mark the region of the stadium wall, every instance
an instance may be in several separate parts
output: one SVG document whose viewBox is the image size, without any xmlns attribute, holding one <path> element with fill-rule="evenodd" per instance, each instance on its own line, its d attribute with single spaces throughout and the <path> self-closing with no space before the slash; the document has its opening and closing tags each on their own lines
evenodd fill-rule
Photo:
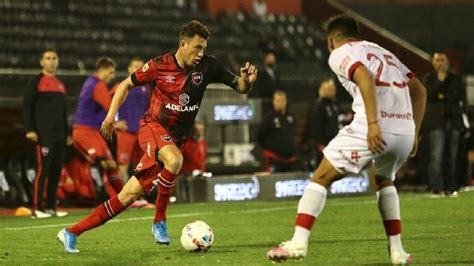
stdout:
<svg viewBox="0 0 474 266">
<path fill-rule="evenodd" d="M 229 175 L 209 178 L 201 177 L 194 177 L 188 179 L 190 191 L 187 197 L 190 202 L 211 202 L 234 201 L 271 200 L 296 199 L 302 196 L 304 189 L 310 181 L 312 173 L 302 172 L 285 173 L 257 175 Z M 337 196 L 372 193 L 375 191 L 373 187 L 370 183 L 367 175 L 360 175 L 358 176 L 349 176 L 333 183 L 328 190 L 328 196 Z M 178 192 L 180 184 L 178 182 Z"/>
</svg>

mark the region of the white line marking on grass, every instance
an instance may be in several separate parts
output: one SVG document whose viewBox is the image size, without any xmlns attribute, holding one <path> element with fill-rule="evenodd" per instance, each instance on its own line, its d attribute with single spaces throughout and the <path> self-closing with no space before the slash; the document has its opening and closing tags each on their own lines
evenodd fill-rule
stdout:
<svg viewBox="0 0 474 266">
<path fill-rule="evenodd" d="M 253 213 L 266 212 L 286 210 L 292 209 L 296 209 L 297 205 L 296 204 L 293 206 L 273 207 L 269 208 L 253 209 L 237 211 L 219 212 L 203 212 L 187 213 L 168 215 L 169 218 L 176 218 L 198 216 L 204 215 L 225 214 L 240 214 Z M 13 227 L 3 228 L 3 230 L 13 231 L 22 230 L 39 229 L 48 228 L 63 227 L 71 225 L 71 223 L 64 223 L 60 224 L 50 224 L 34 226 L 18 227 Z M 354 200 L 356 201 L 344 202 L 336 202 L 332 203 L 331 201 L 327 202 L 326 205 L 333 206 L 361 205 L 364 204 L 374 204 L 378 201 L 374 200 L 368 200 L 360 201 Z M 146 220 L 152 220 L 155 216 L 147 216 L 143 217 L 139 217 L 120 219 L 113 219 L 107 222 L 112 223 L 135 221 Z M 404 199 L 405 202 L 408 199 Z M 416 199 L 421 199 L 420 197 Z"/>
</svg>

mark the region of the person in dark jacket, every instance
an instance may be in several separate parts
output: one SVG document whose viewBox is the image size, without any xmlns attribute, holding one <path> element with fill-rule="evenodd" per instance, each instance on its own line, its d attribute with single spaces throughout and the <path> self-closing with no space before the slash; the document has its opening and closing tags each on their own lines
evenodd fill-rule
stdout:
<svg viewBox="0 0 474 266">
<path fill-rule="evenodd" d="M 449 195 L 456 196 L 458 187 L 455 176 L 456 164 L 456 157 L 458 149 L 460 134 L 463 128 L 463 113 L 466 106 L 466 92 L 462 77 L 448 70 L 449 64 L 446 53 L 442 52 L 435 52 L 432 58 L 433 72 L 429 73 L 423 78 L 423 82 L 427 90 L 427 107 L 423 124 L 423 128 L 429 137 L 429 144 L 431 149 L 428 170 L 430 186 L 434 197 L 442 196 L 443 190 Z M 443 170 L 444 160 L 447 167 L 445 180 L 443 180 Z"/>
<path fill-rule="evenodd" d="M 336 91 L 336 87 L 334 81 L 331 79 L 327 79 L 322 81 L 319 87 L 319 97 L 311 110 L 308 123 L 309 123 L 310 135 L 316 149 L 317 155 L 317 165 L 322 160 L 323 156 L 322 151 L 327 144 L 337 135 L 339 129 L 338 122 L 339 109 L 335 99 Z"/>
<path fill-rule="evenodd" d="M 287 114 L 287 98 L 286 93 L 280 90 L 276 90 L 273 95 L 273 111 L 267 114 L 264 118 L 258 130 L 257 141 L 259 145 L 263 148 L 263 156 L 265 160 L 265 170 L 271 172 L 285 172 L 295 170 L 296 164 L 296 147 L 294 139 L 294 131 L 295 125 L 294 116 Z"/>
<path fill-rule="evenodd" d="M 250 93 L 249 97 L 258 97 L 262 99 L 262 109 L 264 113 L 270 112 L 272 109 L 272 101 L 273 95 L 276 90 L 280 88 L 280 80 L 279 73 L 277 67 L 277 60 L 276 56 L 273 52 L 269 52 L 264 55 L 263 62 L 263 72 L 262 70 L 259 77 L 256 82 L 255 89 Z"/>
<path fill-rule="evenodd" d="M 36 176 L 34 182 L 34 197 L 33 202 L 34 206 L 33 215 L 34 218 L 46 218 L 54 216 L 67 216 L 66 212 L 56 211 L 56 193 L 63 164 L 68 129 L 67 120 L 66 92 L 64 84 L 55 76 L 59 63 L 58 53 L 52 49 L 47 49 L 41 54 L 40 63 L 43 71 L 33 79 L 25 90 L 23 106 L 23 111 L 26 130 L 26 138 L 36 144 L 36 155 L 37 163 Z"/>
</svg>

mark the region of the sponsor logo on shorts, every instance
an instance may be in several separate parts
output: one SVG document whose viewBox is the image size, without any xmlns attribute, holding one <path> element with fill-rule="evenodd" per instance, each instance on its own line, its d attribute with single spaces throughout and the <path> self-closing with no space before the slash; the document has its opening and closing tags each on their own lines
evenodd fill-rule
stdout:
<svg viewBox="0 0 474 266">
<path fill-rule="evenodd" d="M 343 151 L 339 150 L 338 151 L 338 152 L 341 157 L 342 158 L 350 164 L 357 167 L 358 166 L 356 162 L 354 162 L 352 158 L 352 154 L 351 153 L 351 157 L 347 156 Z M 360 155 L 357 159 L 357 162 L 360 158 Z"/>
<path fill-rule="evenodd" d="M 47 147 L 41 147 L 41 152 L 42 156 L 48 156 L 49 152 L 49 148 Z"/>
<path fill-rule="evenodd" d="M 352 151 L 351 154 L 351 160 L 356 161 L 354 162 L 358 162 L 361 157 L 358 153 L 358 151 Z"/>
<path fill-rule="evenodd" d="M 142 68 L 142 72 L 146 72 L 149 68 L 149 64 L 147 63 L 145 64 L 144 64 Z"/>
<path fill-rule="evenodd" d="M 168 135 L 162 135 L 161 138 L 163 141 L 168 142 L 172 141 L 172 137 Z"/>
<path fill-rule="evenodd" d="M 412 120 L 412 114 L 407 112 L 408 113 L 388 113 L 384 111 L 381 111 L 381 117 L 384 118 L 402 119 L 403 120 Z"/>
<path fill-rule="evenodd" d="M 203 77 L 203 76 L 202 72 L 193 72 L 191 78 L 194 85 L 198 86 L 202 83 Z"/>
<path fill-rule="evenodd" d="M 347 133 L 352 134 L 354 133 L 352 128 L 348 127 L 347 126 L 346 131 Z"/>
</svg>

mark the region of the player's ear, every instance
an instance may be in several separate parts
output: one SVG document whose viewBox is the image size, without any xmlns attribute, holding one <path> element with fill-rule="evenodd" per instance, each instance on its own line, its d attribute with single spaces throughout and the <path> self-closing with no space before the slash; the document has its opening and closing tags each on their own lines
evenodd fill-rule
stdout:
<svg viewBox="0 0 474 266">
<path fill-rule="evenodd" d="M 333 38 L 329 37 L 328 36 L 327 40 L 328 49 L 331 53 L 334 49 L 334 42 Z"/>
<path fill-rule="evenodd" d="M 184 39 L 180 39 L 179 42 L 179 48 L 185 48 L 185 45 L 186 43 Z"/>
</svg>

